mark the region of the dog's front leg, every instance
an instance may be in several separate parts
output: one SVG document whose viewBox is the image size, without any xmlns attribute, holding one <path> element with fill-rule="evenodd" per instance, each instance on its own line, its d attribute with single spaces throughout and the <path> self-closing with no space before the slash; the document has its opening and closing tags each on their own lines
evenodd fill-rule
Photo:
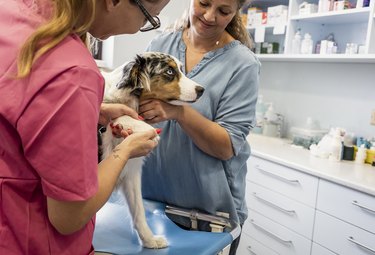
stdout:
<svg viewBox="0 0 375 255">
<path fill-rule="evenodd" d="M 121 188 L 125 194 L 129 207 L 133 219 L 134 225 L 142 241 L 144 247 L 149 248 L 163 248 L 169 246 L 165 238 L 160 236 L 154 236 L 148 225 L 146 220 L 145 213 L 141 191 L 141 174 L 142 158 L 137 158 L 129 161 L 123 171 L 125 171 L 121 184 Z"/>
</svg>

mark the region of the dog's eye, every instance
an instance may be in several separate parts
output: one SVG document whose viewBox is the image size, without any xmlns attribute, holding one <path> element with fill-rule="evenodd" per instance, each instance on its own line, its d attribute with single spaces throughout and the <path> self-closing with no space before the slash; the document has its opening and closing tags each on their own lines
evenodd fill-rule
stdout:
<svg viewBox="0 0 375 255">
<path fill-rule="evenodd" d="M 166 74 L 171 76 L 175 74 L 175 72 L 173 68 L 168 68 L 166 72 Z"/>
</svg>

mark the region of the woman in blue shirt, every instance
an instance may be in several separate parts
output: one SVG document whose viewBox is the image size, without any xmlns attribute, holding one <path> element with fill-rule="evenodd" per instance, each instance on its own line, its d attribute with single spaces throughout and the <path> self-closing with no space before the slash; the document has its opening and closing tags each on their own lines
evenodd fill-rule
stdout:
<svg viewBox="0 0 375 255">
<path fill-rule="evenodd" d="M 213 214 L 218 211 L 229 213 L 231 219 L 242 225 L 248 216 L 245 200 L 245 180 L 247 169 L 246 162 L 250 154 L 250 148 L 246 138 L 255 123 L 255 108 L 258 90 L 260 63 L 250 49 L 251 42 L 248 33 L 241 21 L 240 9 L 246 0 L 192 0 L 187 14 L 172 31 L 165 32 L 151 42 L 148 50 L 168 53 L 175 56 L 184 64 L 183 69 L 187 76 L 204 87 L 205 91 L 200 99 L 192 105 L 175 106 L 156 100 L 149 100 L 141 103 L 140 113 L 148 123 L 154 124 L 163 129 L 159 145 L 146 159 L 143 170 L 143 196 L 147 198 L 186 208 L 197 209 Z M 191 221 L 176 217 L 175 221 L 189 228 Z M 232 245 L 231 254 L 235 254 L 239 239 Z"/>
</svg>

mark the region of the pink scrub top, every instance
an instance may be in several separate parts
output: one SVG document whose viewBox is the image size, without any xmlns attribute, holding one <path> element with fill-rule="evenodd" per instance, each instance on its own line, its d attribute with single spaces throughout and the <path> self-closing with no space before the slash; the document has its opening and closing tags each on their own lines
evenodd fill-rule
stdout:
<svg viewBox="0 0 375 255">
<path fill-rule="evenodd" d="M 0 254 L 13 255 L 42 255 L 49 254 L 68 255 L 93 254 L 92 239 L 94 227 L 94 218 L 82 229 L 70 235 L 60 235 L 48 221 L 46 202 L 47 197 L 63 201 L 76 201 L 85 200 L 93 196 L 98 191 L 97 168 L 97 143 L 96 130 L 99 114 L 99 109 L 104 90 L 104 81 L 89 52 L 78 36 L 70 36 L 35 62 L 31 75 L 22 80 L 14 79 L 16 72 L 16 59 L 19 48 L 25 40 L 44 19 L 45 12 L 44 5 L 35 8 L 35 0 L 0 0 Z M 39 4 L 44 1 L 38 0 Z"/>
</svg>

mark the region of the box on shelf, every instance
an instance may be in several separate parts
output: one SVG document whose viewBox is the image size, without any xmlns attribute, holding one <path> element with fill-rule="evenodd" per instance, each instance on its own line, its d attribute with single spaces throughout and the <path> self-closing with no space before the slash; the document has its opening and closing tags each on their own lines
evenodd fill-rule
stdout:
<svg viewBox="0 0 375 255">
<path fill-rule="evenodd" d="M 252 8 L 248 8 L 247 15 L 247 26 L 250 27 L 255 26 L 256 20 L 256 15 L 257 13 L 261 13 L 262 11 L 262 9 L 255 7 L 250 7 Z"/>
<path fill-rule="evenodd" d="M 307 15 L 315 13 L 318 11 L 318 5 L 316 4 L 306 2 L 302 2 L 304 3 L 300 4 L 299 9 L 299 15 Z"/>
<path fill-rule="evenodd" d="M 255 14 L 254 26 L 264 25 L 267 24 L 267 16 L 268 18 L 267 12 L 259 12 Z"/>
<path fill-rule="evenodd" d="M 275 6 L 269 7 L 267 9 L 267 24 L 269 25 L 273 25 L 287 23 L 288 15 L 288 6 L 284 5 L 279 5 Z"/>
<path fill-rule="evenodd" d="M 292 140 L 293 144 L 304 147 L 304 148 L 309 149 L 310 145 L 312 144 L 316 144 L 322 139 L 324 135 L 328 133 L 328 131 L 327 130 L 317 129 L 309 129 L 294 127 L 291 128 Z"/>
<path fill-rule="evenodd" d="M 278 54 L 279 52 L 279 43 L 275 42 L 265 42 L 261 43 L 260 53 L 263 54 Z"/>
</svg>

